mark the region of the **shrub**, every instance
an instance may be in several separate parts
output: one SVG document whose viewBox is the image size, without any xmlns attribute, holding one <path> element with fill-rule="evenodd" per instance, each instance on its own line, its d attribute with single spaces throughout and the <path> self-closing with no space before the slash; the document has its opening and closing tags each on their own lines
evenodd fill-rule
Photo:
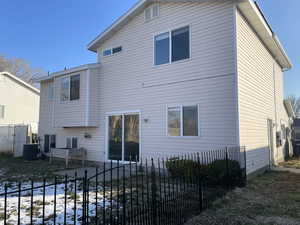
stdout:
<svg viewBox="0 0 300 225">
<path fill-rule="evenodd" d="M 186 159 L 173 158 L 166 162 L 166 167 L 168 171 L 173 178 L 183 178 L 191 180 L 195 180 L 195 177 L 202 177 L 206 176 L 207 172 L 208 166 L 199 164 L 198 162 L 192 160 Z"/>
<path fill-rule="evenodd" d="M 166 167 L 172 178 L 184 178 L 191 182 L 194 181 L 198 181 L 199 178 L 205 178 L 206 182 L 211 185 L 227 185 L 238 186 L 242 185 L 243 178 L 243 174 L 238 161 L 232 160 L 228 160 L 228 173 L 227 170 L 227 164 L 226 160 L 217 160 L 207 165 L 204 165 L 192 160 L 176 158 L 173 158 L 166 162 Z"/>
<path fill-rule="evenodd" d="M 242 173 L 240 165 L 238 161 L 232 160 L 228 160 L 228 173 L 227 170 L 227 163 L 225 159 L 223 160 L 217 160 L 209 164 L 208 175 L 207 173 L 208 182 L 212 184 L 219 185 L 224 185 L 228 184 L 234 186 L 240 185 L 240 184 L 242 180 Z"/>
</svg>

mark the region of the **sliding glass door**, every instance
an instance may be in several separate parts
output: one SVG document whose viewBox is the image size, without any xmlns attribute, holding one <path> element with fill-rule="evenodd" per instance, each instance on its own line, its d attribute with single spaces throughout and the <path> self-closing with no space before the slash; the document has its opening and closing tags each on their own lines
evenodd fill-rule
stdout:
<svg viewBox="0 0 300 225">
<path fill-rule="evenodd" d="M 135 161 L 135 160 L 139 161 L 140 153 L 140 123 L 139 114 L 123 114 L 119 115 L 108 116 L 108 132 L 109 130 L 108 137 L 108 159 L 110 160 L 131 161 L 129 160 Z"/>
</svg>

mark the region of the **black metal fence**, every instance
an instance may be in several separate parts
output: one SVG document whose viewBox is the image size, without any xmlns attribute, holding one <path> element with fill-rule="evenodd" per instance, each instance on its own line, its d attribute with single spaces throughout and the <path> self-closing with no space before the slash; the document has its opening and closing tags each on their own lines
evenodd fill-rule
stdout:
<svg viewBox="0 0 300 225">
<path fill-rule="evenodd" d="M 199 214 L 215 199 L 224 195 L 227 191 L 236 186 L 242 186 L 246 184 L 246 156 L 244 147 L 233 147 L 212 151 L 188 154 L 161 159 L 142 160 L 138 162 L 132 161 L 126 164 L 115 162 L 104 163 L 101 167 L 95 169 L 93 176 L 89 177 L 86 170 L 83 176 L 79 176 L 75 173 L 72 177 L 65 176 L 63 180 L 55 178 L 50 184 L 47 180 L 39 183 L 20 183 L 15 186 L 5 185 L 0 196 L 0 223 L 7 224 L 86 224 L 119 225 L 180 225 L 193 216 Z"/>
</svg>

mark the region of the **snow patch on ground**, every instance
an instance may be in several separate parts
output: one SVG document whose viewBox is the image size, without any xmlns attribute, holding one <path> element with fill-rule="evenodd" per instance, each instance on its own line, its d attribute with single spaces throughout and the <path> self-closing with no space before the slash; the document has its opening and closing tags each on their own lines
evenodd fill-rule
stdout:
<svg viewBox="0 0 300 225">
<path fill-rule="evenodd" d="M 77 186 L 76 205 L 76 211 L 74 212 L 75 203 L 74 183 L 67 184 L 67 197 L 66 218 L 67 224 L 74 224 L 74 218 L 76 218 L 76 224 L 81 224 L 82 210 L 82 204 L 83 194 L 81 189 Z M 58 184 L 56 191 L 56 224 L 64 224 L 65 204 L 65 184 Z M 42 224 L 43 206 L 43 188 L 39 188 L 33 191 L 33 224 Z M 20 212 L 20 220 L 21 224 L 30 224 L 31 206 L 31 191 L 21 191 Z M 46 220 L 45 224 L 53 224 L 54 218 L 54 186 L 45 187 L 45 210 L 44 212 Z M 18 193 L 15 193 L 7 195 L 7 224 L 17 224 L 18 220 Z M 4 224 L 4 211 L 5 199 L 3 194 L 4 192 L 4 187 L 5 183 L 0 184 L 0 225 Z M 95 201 L 96 195 L 95 191 L 89 191 L 89 215 L 94 217 L 96 209 Z M 98 207 L 110 207 L 110 201 L 104 199 L 99 189 L 98 196 Z M 12 192 L 18 190 L 18 183 L 7 183 L 8 187 L 8 192 Z M 24 182 L 22 185 L 22 190 L 32 187 L 30 182 Z M 35 187 L 44 185 L 40 181 L 34 184 Z"/>
</svg>

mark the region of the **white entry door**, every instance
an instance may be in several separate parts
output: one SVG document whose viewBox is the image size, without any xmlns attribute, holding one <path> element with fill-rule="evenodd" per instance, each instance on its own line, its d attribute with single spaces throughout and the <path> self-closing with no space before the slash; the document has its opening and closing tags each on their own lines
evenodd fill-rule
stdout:
<svg viewBox="0 0 300 225">
<path fill-rule="evenodd" d="M 121 114 L 117 114 L 111 115 L 107 117 L 108 130 L 107 141 L 107 159 L 117 161 L 117 160 L 122 161 L 139 161 L 140 155 L 140 113 L 123 113 Z"/>
</svg>

